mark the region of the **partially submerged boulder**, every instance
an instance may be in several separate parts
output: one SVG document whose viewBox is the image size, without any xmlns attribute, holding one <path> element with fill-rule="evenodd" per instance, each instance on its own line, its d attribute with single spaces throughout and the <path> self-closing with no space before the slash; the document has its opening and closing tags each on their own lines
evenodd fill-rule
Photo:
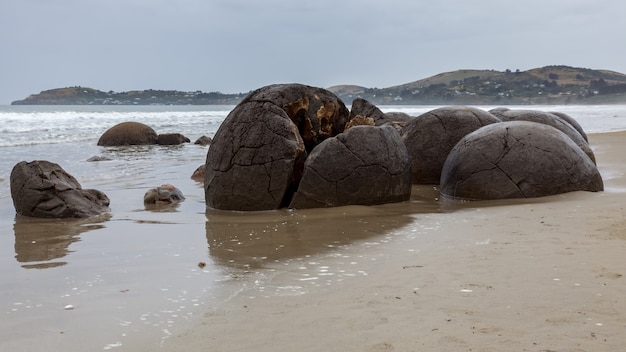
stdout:
<svg viewBox="0 0 626 352">
<path fill-rule="evenodd" d="M 92 189 L 83 189 L 77 180 L 71 175 L 61 168 L 58 164 L 42 160 L 38 160 L 30 162 L 22 161 L 15 165 L 11 173 L 10 180 L 11 196 L 17 213 L 25 216 L 45 218 L 84 218 L 94 216 L 108 211 L 110 202 L 108 197 L 103 192 Z"/>
<path fill-rule="evenodd" d="M 439 184 L 442 169 L 448 154 L 459 140 L 469 133 L 489 124 L 500 122 L 498 118 L 483 110 L 473 107 L 451 106 L 431 110 L 409 121 L 401 131 L 402 137 L 410 156 L 412 165 L 412 182 L 416 184 Z"/>
<path fill-rule="evenodd" d="M 536 197 L 552 195 L 575 191 L 603 191 L 603 183 L 600 173 L 592 161 L 568 135 L 549 125 L 526 121 L 512 121 L 493 124 L 481 128 L 464 137 L 450 152 L 442 171 L 440 190 L 444 196 L 475 200 Z"/>
<path fill-rule="evenodd" d="M 193 143 L 197 145 L 202 145 L 204 146 L 209 145 L 212 143 L 212 139 L 209 137 L 204 135 L 200 137 Z"/>
<path fill-rule="evenodd" d="M 157 139 L 157 144 L 162 145 L 179 145 L 185 143 L 189 143 L 190 139 L 179 133 L 167 133 L 163 134 L 158 134 Z"/>
<path fill-rule="evenodd" d="M 98 146 L 114 146 L 137 145 L 150 145 L 157 144 L 158 138 L 157 133 L 151 127 L 139 122 L 122 122 L 108 129 L 99 139 L 97 143 Z"/>
<path fill-rule="evenodd" d="M 183 194 L 179 189 L 174 186 L 170 184 L 163 184 L 159 186 L 151 189 L 150 189 L 145 193 L 144 198 L 144 204 L 169 204 L 179 202 L 184 200 L 185 198 Z"/>
<path fill-rule="evenodd" d="M 396 130 L 392 127 L 354 126 L 344 133 L 323 142 L 315 148 L 305 162 L 304 173 L 298 189 L 290 205 L 291 208 L 312 208 L 351 205 L 370 205 L 404 201 L 410 199 L 411 189 L 411 179 L 409 155 Z"/>
<path fill-rule="evenodd" d="M 203 164 L 201 165 L 195 169 L 190 178 L 198 182 L 204 182 L 206 166 L 207 165 Z"/>
</svg>

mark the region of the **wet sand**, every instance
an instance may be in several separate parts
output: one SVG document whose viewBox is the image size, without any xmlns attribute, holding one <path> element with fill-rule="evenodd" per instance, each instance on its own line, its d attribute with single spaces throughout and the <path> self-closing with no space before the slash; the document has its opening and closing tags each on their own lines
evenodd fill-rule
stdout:
<svg viewBox="0 0 626 352">
<path fill-rule="evenodd" d="M 281 245 L 297 234 L 286 231 L 276 242 L 259 235 L 259 242 L 244 240 L 243 263 L 239 244 L 231 248 L 216 244 L 237 243 L 238 239 L 220 238 L 220 224 L 207 221 L 207 241 L 219 250 L 211 254 L 225 265 L 242 265 L 242 270 L 254 271 L 255 263 L 262 262 L 268 276 L 260 285 L 253 285 L 225 302 L 208 303 L 203 317 L 198 319 L 190 329 L 178 332 L 160 345 L 162 351 L 501 351 L 597 351 L 620 350 L 626 345 L 626 206 L 626 133 L 590 134 L 590 142 L 605 182 L 605 192 L 594 193 L 578 192 L 530 200 L 453 204 L 451 213 L 428 207 L 417 200 L 407 206 L 423 210 L 411 215 L 399 215 L 402 211 L 397 204 L 373 208 L 359 218 L 361 223 L 371 221 L 370 225 L 347 229 L 335 228 L 332 233 L 346 232 L 357 233 L 359 228 L 375 232 L 343 243 L 332 240 L 316 242 L 317 251 L 298 241 L 301 251 L 289 256 L 266 257 L 281 250 Z M 338 222 L 325 219 L 325 212 L 308 212 L 292 223 L 295 229 L 302 220 L 322 234 Z M 137 345 L 128 350 L 143 350 L 139 340 Z M 354 207 L 355 212 L 368 211 Z"/>
</svg>

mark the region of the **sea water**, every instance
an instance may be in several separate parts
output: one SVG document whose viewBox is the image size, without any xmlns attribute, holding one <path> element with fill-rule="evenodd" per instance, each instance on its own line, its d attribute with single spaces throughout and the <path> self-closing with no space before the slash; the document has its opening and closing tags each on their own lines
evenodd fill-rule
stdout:
<svg viewBox="0 0 626 352">
<path fill-rule="evenodd" d="M 367 273 L 360 270 L 358 262 L 371 259 L 347 249 L 359 245 L 372 247 L 389 240 L 391 234 L 398 233 L 414 219 L 392 207 L 347 207 L 300 212 L 284 210 L 246 214 L 205 210 L 203 186 L 189 177 L 205 160 L 208 147 L 191 143 L 180 146 L 97 147 L 97 140 L 107 129 L 120 122 L 135 121 L 149 125 L 158 133 L 182 133 L 193 141 L 202 136 L 212 137 L 233 106 L 0 106 L 0 315 L 0 351 L 99 350 L 122 350 L 142 339 L 155 348 L 178 330 L 233 297 L 253 288 L 259 293 L 267 295 L 300 295 L 310 289 Z M 111 212 L 108 217 L 84 220 L 61 220 L 29 219 L 15 215 L 10 192 L 9 176 L 13 166 L 21 161 L 48 160 L 59 164 L 85 187 L 104 191 L 111 200 Z M 626 105 L 574 106 L 509 107 L 564 112 L 576 119 L 588 133 L 626 130 Z M 163 183 L 172 183 L 183 191 L 187 199 L 175 207 L 155 211 L 144 207 L 142 199 L 146 190 Z M 427 214 L 441 211 L 433 193 L 431 200 L 412 199 L 411 210 Z M 437 106 L 382 106 L 384 112 L 397 111 L 416 116 Z M 296 270 L 294 283 L 274 287 L 270 279 L 282 270 Z M 91 156 L 107 157 L 109 161 L 89 162 Z M 330 267 L 323 258 L 334 260 Z"/>
</svg>

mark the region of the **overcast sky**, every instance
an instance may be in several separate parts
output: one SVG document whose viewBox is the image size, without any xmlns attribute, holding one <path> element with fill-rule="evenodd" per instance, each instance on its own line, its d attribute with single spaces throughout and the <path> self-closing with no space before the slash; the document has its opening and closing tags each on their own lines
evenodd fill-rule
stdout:
<svg viewBox="0 0 626 352">
<path fill-rule="evenodd" d="M 444 72 L 460 69 L 524 70 L 549 65 L 561 65 L 626 72 L 626 20 L 626 2 L 610 0 L 331 0 L 4 0 L 0 9 L 0 104 L 6 104 L 44 90 L 72 86 L 84 86 L 106 91 L 157 89 L 233 93 L 246 92 L 268 84 L 294 82 L 321 87 L 350 84 L 381 88 L 410 82 Z"/>
</svg>

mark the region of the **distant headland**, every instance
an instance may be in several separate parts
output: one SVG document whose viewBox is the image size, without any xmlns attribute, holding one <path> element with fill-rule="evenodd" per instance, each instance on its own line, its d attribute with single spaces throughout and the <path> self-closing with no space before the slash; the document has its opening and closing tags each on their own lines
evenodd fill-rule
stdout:
<svg viewBox="0 0 626 352">
<path fill-rule="evenodd" d="M 498 71 L 494 70 L 459 70 L 443 73 L 413 82 L 386 88 L 369 88 L 353 85 L 340 85 L 327 88 L 341 98 L 346 104 L 350 104 L 355 98 L 362 98 L 379 105 L 398 105 L 402 104 L 419 105 L 524 105 L 547 104 L 626 104 L 626 74 L 607 70 L 598 70 L 565 66 L 546 66 L 525 71 L 513 70 Z M 150 90 L 119 92 L 105 92 L 90 88 L 77 86 L 47 90 L 31 95 L 24 99 L 12 102 L 11 105 L 236 105 L 249 93 L 226 94 L 219 92 L 187 92 L 167 90 Z"/>
</svg>

